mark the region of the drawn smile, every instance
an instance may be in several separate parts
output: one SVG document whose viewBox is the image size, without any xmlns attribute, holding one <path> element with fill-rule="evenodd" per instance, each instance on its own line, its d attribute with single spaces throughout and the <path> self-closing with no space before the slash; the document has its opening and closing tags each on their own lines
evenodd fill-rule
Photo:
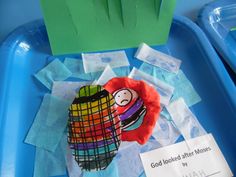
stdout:
<svg viewBox="0 0 236 177">
<path fill-rule="evenodd" d="M 126 102 L 124 101 L 129 102 L 129 100 L 127 99 L 125 99 L 121 101 L 121 103 Z"/>
</svg>

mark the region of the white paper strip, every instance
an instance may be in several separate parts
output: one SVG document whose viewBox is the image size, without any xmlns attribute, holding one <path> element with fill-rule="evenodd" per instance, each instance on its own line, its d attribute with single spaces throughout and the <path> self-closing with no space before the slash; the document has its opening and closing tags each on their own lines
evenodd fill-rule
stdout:
<svg viewBox="0 0 236 177">
<path fill-rule="evenodd" d="M 135 55 L 136 58 L 150 64 L 161 68 L 166 70 L 170 72 L 177 73 L 179 69 L 181 64 L 181 60 L 175 58 L 171 56 L 161 52 L 153 49 L 146 44 L 144 43 L 142 43 L 139 47 Z"/>
<path fill-rule="evenodd" d="M 160 116 L 153 131 L 153 132 L 152 136 L 163 146 L 165 146 L 173 144 L 176 142 L 180 135 L 179 131 L 174 127 L 173 122 L 168 120 L 164 117 L 161 114 Z"/>
<path fill-rule="evenodd" d="M 108 64 L 107 66 L 103 72 L 100 77 L 97 81 L 96 84 L 98 85 L 102 85 L 106 84 L 109 80 L 115 77 L 117 77 L 113 70 L 112 69 Z"/>
<path fill-rule="evenodd" d="M 172 119 L 179 130 L 180 132 L 186 140 L 200 136 L 207 134 L 206 132 L 199 122 L 196 117 L 191 111 L 186 104 L 183 98 L 179 98 L 179 99 L 173 102 L 166 107 L 167 110 L 170 114 L 172 118 Z"/>
<path fill-rule="evenodd" d="M 74 157 L 73 157 L 71 149 L 68 147 L 67 146 L 66 158 L 67 172 L 68 170 L 69 177 L 80 177 L 84 176 L 82 174 L 81 168 L 79 167 L 77 162 L 76 162 Z"/>
<path fill-rule="evenodd" d="M 125 51 L 116 51 L 114 52 L 98 53 L 82 54 L 83 64 L 85 72 L 86 73 L 101 71 L 103 71 L 107 65 L 110 65 L 111 68 L 115 68 L 124 66 L 128 66 L 130 65 L 127 57 Z"/>
<path fill-rule="evenodd" d="M 154 87 L 158 92 L 160 95 L 160 101 L 162 105 L 163 106 L 164 106 L 168 105 L 170 100 L 172 96 L 174 91 L 174 87 L 173 87 L 158 79 L 137 69 L 134 67 L 131 72 L 129 76 L 131 78 L 138 80 L 143 80 Z"/>
<path fill-rule="evenodd" d="M 72 99 L 76 96 L 76 92 L 82 87 L 86 85 L 90 85 L 92 83 L 90 82 L 77 82 L 61 81 L 55 81 L 54 83 L 53 81 L 52 95 L 55 96 L 59 97 L 59 98 L 71 100 Z"/>
</svg>

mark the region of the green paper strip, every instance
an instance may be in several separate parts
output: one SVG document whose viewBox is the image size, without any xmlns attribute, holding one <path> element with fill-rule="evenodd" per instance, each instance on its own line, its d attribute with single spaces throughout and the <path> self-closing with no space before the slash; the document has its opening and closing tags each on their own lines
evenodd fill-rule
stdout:
<svg viewBox="0 0 236 177">
<path fill-rule="evenodd" d="M 160 12 L 161 7 L 163 0 L 154 0 L 154 5 L 157 16 L 157 18 L 159 18 Z"/>
<path fill-rule="evenodd" d="M 65 0 L 49 0 L 51 1 L 46 0 L 42 0 L 41 3 L 41 7 L 43 8 L 44 16 L 44 20 L 46 25 L 47 31 L 52 49 L 54 54 L 66 51 L 63 49 L 70 48 L 70 51 L 76 51 L 80 42 L 78 37 L 77 30 L 73 22 L 70 14 L 67 7 Z M 67 48 L 65 44 L 66 43 L 70 46 L 68 47 Z M 69 41 L 69 43 L 66 42 Z M 58 51 L 56 52 L 53 51 Z"/>
<path fill-rule="evenodd" d="M 122 15 L 123 23 L 124 27 L 129 29 L 130 28 L 135 28 L 137 23 L 137 14 L 136 12 L 137 8 L 136 4 L 136 0 L 120 0 L 122 9 Z"/>
</svg>

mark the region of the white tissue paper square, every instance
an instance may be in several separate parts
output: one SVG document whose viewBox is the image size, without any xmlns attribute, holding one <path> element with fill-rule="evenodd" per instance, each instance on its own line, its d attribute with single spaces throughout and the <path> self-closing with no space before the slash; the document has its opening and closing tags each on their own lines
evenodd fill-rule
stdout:
<svg viewBox="0 0 236 177">
<path fill-rule="evenodd" d="M 206 132 L 199 122 L 196 117 L 191 111 L 186 104 L 183 98 L 179 98 L 179 99 L 173 102 L 166 107 L 167 110 L 170 114 L 175 124 L 185 139 L 186 140 L 207 134 Z"/>
<path fill-rule="evenodd" d="M 162 115 L 160 115 L 160 116 L 153 131 L 153 133 L 152 135 L 163 147 L 169 145 L 174 144 L 180 136 L 180 133 L 173 124 L 174 123 L 170 120 L 169 120 Z"/>
<path fill-rule="evenodd" d="M 57 82 L 53 82 L 52 93 L 53 96 L 56 96 L 63 99 L 70 100 L 74 98 L 75 98 L 76 94 L 76 93 L 80 88 L 84 86 L 89 85 L 92 83 L 90 82 L 78 82 L 62 81 L 55 81 Z"/>
<path fill-rule="evenodd" d="M 95 83 L 98 85 L 102 85 L 106 84 L 109 80 L 115 77 L 117 77 L 113 70 L 112 69 L 108 64 L 105 69 L 99 78 Z"/>
<path fill-rule="evenodd" d="M 131 78 L 138 80 L 143 80 L 154 87 L 158 92 L 160 95 L 160 101 L 162 105 L 163 106 L 164 106 L 168 105 L 170 100 L 172 96 L 174 91 L 174 87 L 173 87 L 158 79 L 137 69 L 134 67 L 131 72 L 129 76 Z"/>
<path fill-rule="evenodd" d="M 146 44 L 144 43 L 142 43 L 139 47 L 135 55 L 136 58 L 150 64 L 161 68 L 174 73 L 178 73 L 181 64 L 181 60 L 175 58 L 171 56 L 161 52 L 153 49 Z"/>
<path fill-rule="evenodd" d="M 85 73 L 95 72 L 99 71 L 103 71 L 107 65 L 110 65 L 111 68 L 115 68 L 119 67 L 128 66 L 130 65 L 127 57 L 125 51 L 113 51 L 115 52 L 98 53 L 82 54 L 83 65 L 84 67 Z"/>
</svg>

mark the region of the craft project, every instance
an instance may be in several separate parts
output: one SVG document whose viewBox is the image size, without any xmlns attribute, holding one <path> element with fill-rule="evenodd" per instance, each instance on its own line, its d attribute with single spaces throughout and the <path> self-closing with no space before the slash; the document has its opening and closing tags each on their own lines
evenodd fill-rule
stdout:
<svg viewBox="0 0 236 177">
<path fill-rule="evenodd" d="M 122 134 L 121 139 L 124 141 L 136 141 L 141 144 L 145 144 L 151 136 L 153 129 L 159 116 L 160 110 L 160 97 L 154 88 L 150 86 L 143 81 L 138 81 L 128 78 L 113 78 L 103 87 L 111 93 L 112 93 L 115 99 L 116 105 L 122 124 Z"/>
<path fill-rule="evenodd" d="M 96 51 L 125 48 L 133 47 L 137 47 L 141 41 L 144 41 L 150 45 L 164 44 L 167 40 L 175 5 L 175 0 L 96 0 L 41 0 L 42 8 L 52 51 L 54 55 L 59 54 L 74 53 Z"/>
<path fill-rule="evenodd" d="M 76 97 L 71 105 L 69 110 L 68 131 L 68 142 L 70 147 L 73 151 L 73 155 L 78 164 L 82 170 L 90 171 L 95 170 L 104 170 L 109 165 L 116 154 L 120 144 L 120 137 L 121 133 L 120 120 L 117 112 L 115 106 L 115 101 L 112 95 L 106 90 L 101 86 L 97 85 L 83 86 L 77 93 Z"/>
<path fill-rule="evenodd" d="M 144 104 L 142 99 L 138 96 L 137 92 L 131 89 L 127 88 L 123 88 L 121 89 L 120 89 L 113 94 L 115 99 L 118 111 L 120 115 L 120 118 L 122 122 L 122 129 L 126 131 L 131 130 L 133 130 L 140 126 L 143 121 L 144 116 L 146 115 L 146 107 Z"/>
</svg>

